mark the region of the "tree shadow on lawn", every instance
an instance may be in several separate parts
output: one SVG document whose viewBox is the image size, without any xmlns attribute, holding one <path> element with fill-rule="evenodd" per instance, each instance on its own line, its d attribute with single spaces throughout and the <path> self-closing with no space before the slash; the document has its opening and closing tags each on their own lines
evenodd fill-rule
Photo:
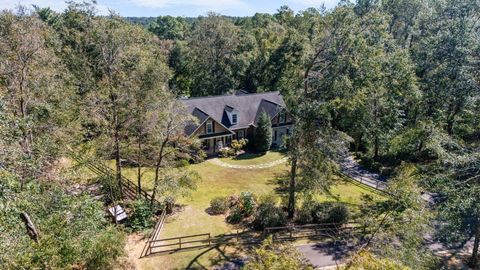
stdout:
<svg viewBox="0 0 480 270">
<path fill-rule="evenodd" d="M 223 269 L 223 265 L 220 265 L 221 263 L 226 264 L 232 264 L 241 267 L 244 265 L 245 261 L 239 254 L 245 251 L 239 246 L 234 247 L 229 244 L 220 244 L 211 247 L 203 251 L 191 260 L 188 265 L 185 269 L 210 269 L 210 266 L 206 266 L 200 263 L 199 260 L 202 256 L 208 255 L 209 252 L 214 250 L 217 254 L 213 257 L 209 259 L 211 266 L 220 266 L 221 269 Z M 231 247 L 233 249 L 227 252 L 227 247 Z"/>
<path fill-rule="evenodd" d="M 271 185 L 277 186 L 274 189 L 275 193 L 281 197 L 285 197 L 288 196 L 289 190 L 290 177 L 289 172 L 286 172 L 282 173 L 277 173 L 273 179 L 269 179 L 267 183 Z M 341 202 L 341 196 L 338 194 L 334 194 L 331 189 L 325 189 L 318 193 L 321 194 L 329 198 L 335 200 L 333 201 Z M 332 184 L 332 187 L 344 183 L 343 181 L 337 181 Z M 297 186 L 299 181 L 298 176 L 297 177 Z"/>
</svg>

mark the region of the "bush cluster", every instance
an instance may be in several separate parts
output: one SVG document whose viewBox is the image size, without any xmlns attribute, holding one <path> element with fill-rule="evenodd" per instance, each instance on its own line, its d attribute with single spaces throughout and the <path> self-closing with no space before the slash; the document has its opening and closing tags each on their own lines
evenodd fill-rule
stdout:
<svg viewBox="0 0 480 270">
<path fill-rule="evenodd" d="M 133 211 L 130 217 L 129 217 L 127 225 L 134 231 L 140 231 L 144 230 L 153 226 L 155 222 L 154 217 L 153 219 L 155 210 L 151 206 L 150 202 L 144 199 L 138 199 L 134 201 L 129 205 Z"/>
<path fill-rule="evenodd" d="M 222 157 L 230 157 L 235 155 L 235 150 L 232 148 L 228 147 L 224 147 L 219 150 L 219 156 Z"/>
<path fill-rule="evenodd" d="M 349 210 L 344 204 L 335 202 L 325 202 L 321 203 L 317 202 L 311 203 L 305 203 L 304 205 L 300 210 L 297 216 L 296 221 L 303 224 L 314 223 L 343 223 L 347 222 L 350 216 Z"/>
<path fill-rule="evenodd" d="M 210 205 L 209 212 L 212 214 L 225 214 L 228 210 L 228 205 L 227 198 L 225 197 L 216 197 L 210 201 Z"/>
<path fill-rule="evenodd" d="M 260 204 L 255 214 L 254 220 L 252 224 L 254 228 L 258 230 L 262 230 L 267 227 L 273 227 L 282 226 L 286 225 L 287 221 L 287 216 L 285 212 L 281 208 L 276 206 L 275 203 L 269 202 L 265 202 Z"/>
<path fill-rule="evenodd" d="M 233 195 L 228 197 L 217 197 L 211 200 L 208 212 L 211 214 L 228 214 L 226 218 L 226 222 L 233 224 L 243 223 L 252 225 L 253 229 L 261 230 L 266 227 L 279 226 L 285 225 L 287 221 L 287 216 L 283 209 L 282 209 L 276 205 L 276 200 L 274 196 L 266 196 L 259 200 L 257 199 L 255 195 L 250 192 L 243 192 L 238 196 Z"/>
</svg>

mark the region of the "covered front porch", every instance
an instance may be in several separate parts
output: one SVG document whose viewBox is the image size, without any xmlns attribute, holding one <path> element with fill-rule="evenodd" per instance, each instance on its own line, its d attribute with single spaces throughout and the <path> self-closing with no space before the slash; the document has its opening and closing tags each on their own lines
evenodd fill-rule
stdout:
<svg viewBox="0 0 480 270">
<path fill-rule="evenodd" d="M 209 155 L 211 155 L 215 153 L 218 153 L 221 148 L 225 147 L 230 145 L 232 140 L 234 139 L 235 134 L 228 132 L 229 133 L 225 132 L 226 133 L 203 135 L 198 138 L 201 140 L 204 151 Z"/>
</svg>

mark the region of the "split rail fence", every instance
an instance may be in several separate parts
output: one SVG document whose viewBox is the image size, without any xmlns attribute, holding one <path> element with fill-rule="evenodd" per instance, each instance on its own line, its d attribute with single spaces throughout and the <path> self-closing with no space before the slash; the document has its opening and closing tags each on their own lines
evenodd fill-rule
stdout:
<svg viewBox="0 0 480 270">
<path fill-rule="evenodd" d="M 70 150 L 69 155 L 76 161 L 80 164 L 84 164 L 87 168 L 96 174 L 100 176 L 115 177 L 115 171 L 109 167 L 100 162 L 95 163 L 84 159 L 79 155 L 72 150 Z M 149 201 L 153 200 L 152 197 L 148 192 L 144 190 L 139 188 L 134 182 L 127 178 L 121 175 L 121 181 L 123 194 L 125 198 L 134 200 L 140 196 Z M 161 205 L 159 201 L 155 200 L 156 204 Z"/>
</svg>

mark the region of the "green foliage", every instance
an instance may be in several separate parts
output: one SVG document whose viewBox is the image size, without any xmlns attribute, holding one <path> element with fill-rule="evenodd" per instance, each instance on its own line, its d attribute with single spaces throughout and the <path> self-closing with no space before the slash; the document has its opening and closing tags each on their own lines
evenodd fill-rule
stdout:
<svg viewBox="0 0 480 270">
<path fill-rule="evenodd" d="M 155 223 L 154 217 L 155 209 L 152 209 L 150 202 L 143 199 L 137 199 L 128 206 L 133 210 L 132 214 L 128 218 L 128 226 L 134 231 L 141 231 L 152 227 Z"/>
<path fill-rule="evenodd" d="M 239 197 L 238 206 L 243 216 L 247 217 L 251 216 L 254 212 L 257 206 L 256 200 L 254 195 L 250 192 L 242 192 Z"/>
<path fill-rule="evenodd" d="M 286 225 L 287 221 L 287 216 L 283 209 L 277 206 L 273 200 L 267 200 L 260 203 L 255 213 L 254 219 L 252 224 L 254 228 L 258 230 L 262 230 L 267 227 L 273 227 L 282 226 Z"/>
<path fill-rule="evenodd" d="M 236 154 L 242 150 L 243 150 L 246 145 L 247 145 L 248 141 L 247 139 L 241 139 L 239 140 L 232 140 L 231 144 L 231 148 L 233 149 L 235 154 Z"/>
<path fill-rule="evenodd" d="M 185 19 L 181 17 L 164 16 L 160 16 L 153 22 L 148 26 L 148 30 L 157 35 L 160 39 L 177 40 L 183 40 L 185 37 L 188 25 Z"/>
<path fill-rule="evenodd" d="M 233 224 L 237 224 L 243 221 L 244 219 L 244 215 L 242 212 L 241 208 L 237 206 L 234 206 L 230 211 L 228 216 L 226 220 L 228 221 L 226 222 Z"/>
<path fill-rule="evenodd" d="M 407 270 L 414 269 L 403 265 L 393 260 L 386 258 L 379 258 L 375 256 L 371 253 L 367 251 L 361 251 L 361 252 L 353 256 L 350 262 L 345 267 L 340 269 L 359 270 Z"/>
<path fill-rule="evenodd" d="M 210 201 L 210 205 L 209 212 L 213 214 L 225 214 L 228 210 L 229 209 L 228 206 L 227 198 L 225 197 L 215 197 Z"/>
<path fill-rule="evenodd" d="M 268 270 L 272 269 L 281 270 L 301 270 L 314 269 L 306 261 L 295 247 L 290 244 L 284 244 L 274 243 L 271 237 L 268 237 L 259 248 L 255 248 L 252 255 L 252 259 L 245 265 L 245 269 L 250 270 Z"/>
<path fill-rule="evenodd" d="M 312 221 L 316 223 L 343 223 L 348 222 L 350 216 L 348 208 L 343 204 L 339 203 L 327 202 L 322 203 L 316 203 L 311 207 L 311 211 Z"/>
<path fill-rule="evenodd" d="M 255 195 L 250 192 L 241 192 L 237 199 L 235 196 L 231 196 L 231 202 L 229 215 L 227 218 L 227 222 L 235 224 L 243 221 L 250 217 L 254 214 L 257 207 L 257 201 Z M 235 198 L 235 200 L 232 199 Z"/>
<path fill-rule="evenodd" d="M 387 190 L 390 196 L 387 201 L 372 204 L 370 198 L 365 198 L 364 204 L 360 206 L 360 210 L 361 214 L 359 220 L 369 231 L 376 232 L 371 237 L 370 250 L 382 257 L 393 259 L 403 263 L 403 265 L 416 269 L 430 269 L 435 266 L 436 262 L 432 254 L 424 244 L 424 235 L 430 232 L 430 228 L 429 223 L 432 215 L 426 206 L 426 202 L 422 198 L 422 191 L 418 184 L 420 175 L 417 167 L 411 164 L 403 163 L 395 172 L 393 177 L 389 181 L 389 186 Z M 391 247 L 390 242 L 395 242 L 399 244 Z"/>
<path fill-rule="evenodd" d="M 260 115 L 260 117 L 258 121 L 258 125 L 255 131 L 255 136 L 254 141 L 255 147 L 258 152 L 265 152 L 269 150 L 272 143 L 272 127 L 271 120 L 268 114 L 264 111 L 262 111 Z"/>
<path fill-rule="evenodd" d="M 104 195 L 106 196 L 105 201 L 109 204 L 118 201 L 121 197 L 119 187 L 117 183 L 112 175 L 107 175 L 105 176 L 101 176 L 97 177 L 97 179 L 101 186 L 101 190 Z"/>
<path fill-rule="evenodd" d="M 224 147 L 219 150 L 219 156 L 222 157 L 230 157 L 235 155 L 235 150 L 232 148 L 228 147 Z"/>
<path fill-rule="evenodd" d="M 55 184 L 41 184 L 33 182 L 25 186 L 23 191 L 20 191 L 19 186 L 13 179 L 9 180 L 10 176 L 2 173 L 2 182 L 0 186 L 0 250 L 0 262 L 5 269 L 31 268 L 71 269 L 80 266 L 91 269 L 104 269 L 112 267 L 115 260 L 123 255 L 124 237 L 122 232 L 111 226 L 105 218 L 105 212 L 102 204 L 85 195 L 70 195 L 65 193 Z M 28 212 L 40 235 L 39 243 L 35 243 L 28 236 L 20 217 L 21 212 Z"/>
</svg>

